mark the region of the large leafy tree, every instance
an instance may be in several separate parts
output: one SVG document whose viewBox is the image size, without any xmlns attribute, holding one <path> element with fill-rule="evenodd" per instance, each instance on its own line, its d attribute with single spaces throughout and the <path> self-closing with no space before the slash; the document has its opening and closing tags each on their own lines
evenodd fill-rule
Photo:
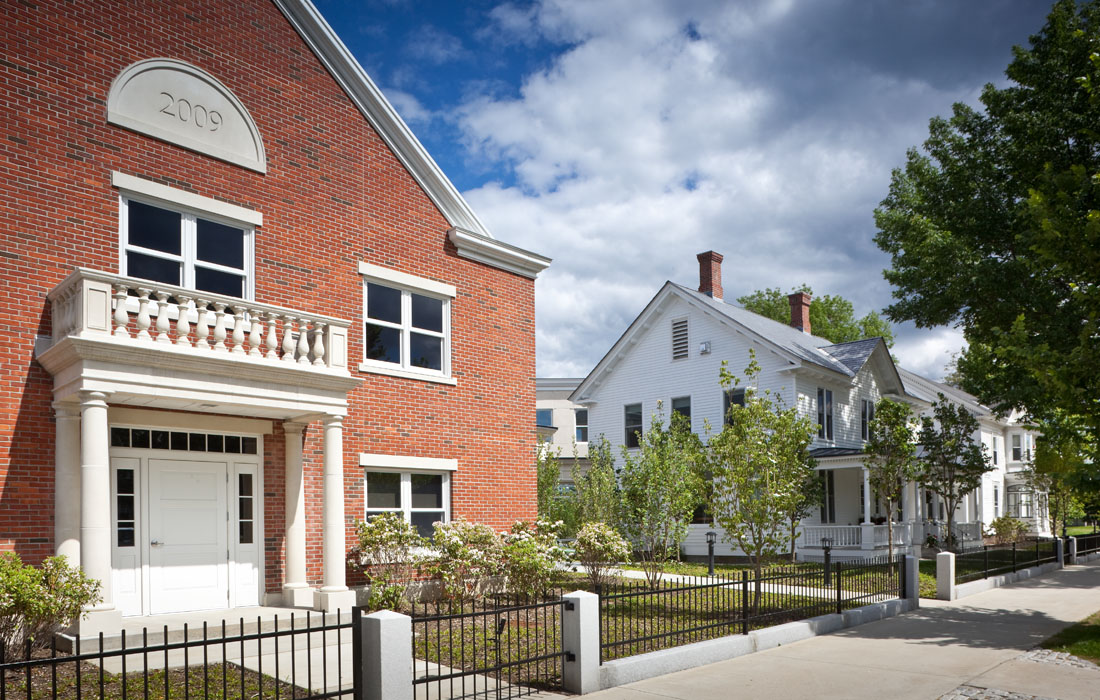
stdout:
<svg viewBox="0 0 1100 700">
<path fill-rule="evenodd" d="M 640 550 L 640 563 L 650 587 L 656 587 L 667 561 L 678 552 L 679 544 L 685 537 L 702 490 L 702 445 L 697 435 L 686 426 L 682 416 L 675 414 L 667 427 L 661 414 L 652 416 L 650 428 L 640 435 L 638 452 L 624 450 L 624 464 L 619 474 L 620 486 L 622 527 L 627 536 Z"/>
<path fill-rule="evenodd" d="M 919 443 L 921 449 L 918 478 L 922 486 L 938 495 L 943 501 L 947 515 L 946 541 L 952 543 L 955 512 L 964 497 L 981 485 L 982 475 L 992 469 L 984 446 L 975 440 L 979 427 L 977 419 L 962 406 L 950 401 L 941 393 L 932 405 L 933 416 L 922 416 Z"/>
<path fill-rule="evenodd" d="M 894 286 L 894 303 L 885 310 L 892 321 L 913 321 L 921 327 L 955 324 L 963 329 L 969 347 L 957 361 L 964 387 L 997 409 L 1023 408 L 1036 420 L 1045 420 L 1059 412 L 1082 417 L 1079 426 L 1095 458 L 1100 421 L 1100 260 L 1100 0 L 1059 0 L 1028 48 L 1015 47 L 1006 87 L 986 86 L 981 95 L 982 109 L 956 103 L 950 117 L 933 119 L 922 150 L 910 149 L 905 166 L 893 172 L 889 193 L 875 213 L 878 246 L 892 257 L 886 277 Z"/>
<path fill-rule="evenodd" d="M 918 473 L 914 441 L 912 412 L 909 405 L 883 398 L 876 406 L 874 417 L 869 427 L 869 438 L 864 448 L 870 484 L 885 502 L 888 528 L 888 552 L 891 563 L 893 560 L 893 513 L 900 505 L 905 485 L 916 478 Z"/>
<path fill-rule="evenodd" d="M 1046 497 L 1048 519 L 1052 533 L 1058 535 L 1066 527 L 1068 520 L 1085 516 L 1082 499 L 1096 488 L 1091 478 L 1091 465 L 1083 458 L 1081 449 L 1070 434 L 1053 430 L 1051 435 L 1038 441 L 1033 459 L 1024 474 L 1026 482 L 1034 489 L 1037 498 Z"/>
<path fill-rule="evenodd" d="M 722 430 L 708 441 L 712 477 L 709 506 L 715 521 L 724 531 L 724 537 L 749 557 L 756 572 L 756 588 L 752 610 L 759 610 L 761 591 L 760 582 L 764 561 L 777 555 L 787 543 L 788 527 L 797 527 L 797 513 L 805 504 L 805 483 L 814 475 L 807 449 L 817 428 L 807 417 L 799 415 L 797 407 L 784 407 L 769 390 L 760 391 L 755 385 L 761 368 L 753 356 L 745 373 L 747 384 L 744 406 L 732 404 Z M 723 366 L 721 372 L 721 383 L 726 390 L 740 382 Z"/>
<path fill-rule="evenodd" d="M 810 312 L 810 322 L 813 334 L 836 343 L 842 343 L 875 337 L 884 337 L 887 346 L 892 346 L 894 341 L 893 331 L 888 321 L 873 310 L 858 319 L 855 315 L 854 308 L 850 301 L 839 296 L 826 295 L 819 298 L 813 296 L 813 290 L 804 284 L 793 292 L 802 291 L 811 295 Z M 779 288 L 766 288 L 738 298 L 737 302 L 749 310 L 785 324 L 790 321 L 790 307 L 787 294 L 782 293 Z"/>
</svg>

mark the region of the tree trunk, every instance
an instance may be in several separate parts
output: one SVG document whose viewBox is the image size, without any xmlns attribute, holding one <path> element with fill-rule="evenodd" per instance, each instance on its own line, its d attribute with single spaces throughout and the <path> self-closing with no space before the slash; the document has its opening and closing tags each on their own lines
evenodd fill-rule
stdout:
<svg viewBox="0 0 1100 700">
<path fill-rule="evenodd" d="M 790 563 L 796 563 L 796 557 L 795 553 L 797 533 L 797 520 L 791 520 L 790 539 Z"/>
<path fill-rule="evenodd" d="M 888 541 L 889 574 L 893 576 L 893 540 L 892 535 L 893 531 L 892 508 L 891 509 L 892 501 L 886 497 L 885 502 L 887 513 Z"/>
</svg>

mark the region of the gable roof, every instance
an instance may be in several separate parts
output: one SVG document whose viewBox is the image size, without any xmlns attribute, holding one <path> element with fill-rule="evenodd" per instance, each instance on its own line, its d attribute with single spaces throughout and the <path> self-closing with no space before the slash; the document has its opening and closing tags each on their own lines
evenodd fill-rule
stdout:
<svg viewBox="0 0 1100 700">
<path fill-rule="evenodd" d="M 674 294 L 705 312 L 716 314 L 781 355 L 786 356 L 792 365 L 807 363 L 849 379 L 854 378 L 870 360 L 876 362 L 878 369 L 896 382 L 896 393 L 903 394 L 906 390 L 882 338 L 875 338 L 840 344 L 836 344 L 743 308 L 711 297 L 688 287 L 668 281 L 662 287 L 577 388 L 569 398 L 575 401 L 582 401 L 584 393 L 600 383 L 602 376 L 613 369 L 617 356 L 634 342 L 634 337 L 648 327 L 648 319 L 663 305 L 663 301 Z"/>
<path fill-rule="evenodd" d="M 965 407 L 976 417 L 995 417 L 992 411 L 987 407 L 980 403 L 976 397 L 960 389 L 928 378 L 905 369 L 899 368 L 908 389 L 910 393 L 930 403 L 938 399 L 938 394 L 942 393 L 950 400 Z"/>
<path fill-rule="evenodd" d="M 551 259 L 496 240 L 426 150 L 373 81 L 309 0 L 272 0 L 355 105 L 450 224 L 449 238 L 457 246 L 459 255 L 532 278 L 549 265 Z"/>
</svg>

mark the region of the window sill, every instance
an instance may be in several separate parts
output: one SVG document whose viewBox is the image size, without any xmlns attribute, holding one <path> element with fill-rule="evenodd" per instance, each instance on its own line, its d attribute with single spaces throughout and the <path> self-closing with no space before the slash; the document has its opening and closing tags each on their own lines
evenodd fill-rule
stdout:
<svg viewBox="0 0 1100 700">
<path fill-rule="evenodd" d="M 361 362 L 358 368 L 360 372 L 383 375 L 449 385 L 453 386 L 457 385 L 457 380 L 452 377 L 414 372 L 398 368 L 391 368 L 374 365 Z"/>
</svg>

